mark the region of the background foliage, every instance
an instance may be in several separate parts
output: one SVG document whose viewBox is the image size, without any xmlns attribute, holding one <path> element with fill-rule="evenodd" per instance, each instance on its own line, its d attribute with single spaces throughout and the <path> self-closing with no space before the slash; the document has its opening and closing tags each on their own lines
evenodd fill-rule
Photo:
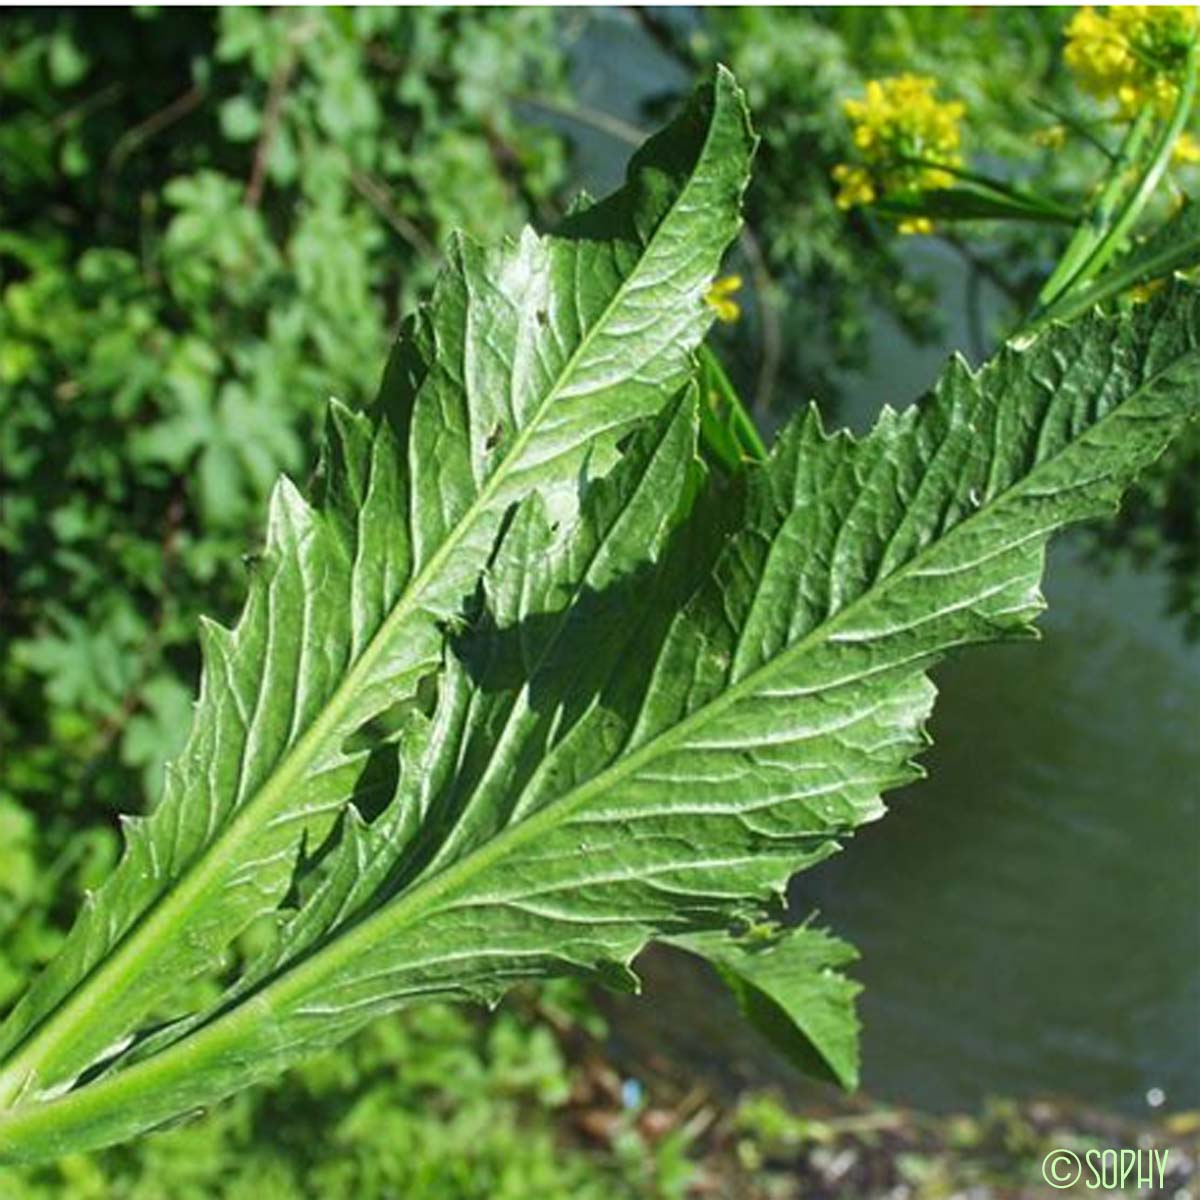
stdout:
<svg viewBox="0 0 1200 1200">
<path fill-rule="evenodd" d="M 430 281 L 449 230 L 461 226 L 482 240 L 554 220 L 570 197 L 575 133 L 599 120 L 577 97 L 589 20 L 631 20 L 692 79 L 715 59 L 730 63 L 746 86 L 764 140 L 740 253 L 744 320 L 722 331 L 721 347 L 761 421 L 811 393 L 831 399 L 866 359 L 870 327 L 884 316 L 916 340 L 938 327 L 938 291 L 881 217 L 837 209 L 828 171 L 850 148 L 840 102 L 872 77 L 906 69 L 938 76 L 967 104 L 969 152 L 1069 194 L 1096 170 L 1087 145 L 1036 148 L 1032 137 L 1079 103 L 1060 64 L 1061 12 L 1018 7 L 1006 10 L 711 10 L 694 17 L 653 10 L 572 19 L 548 10 L 305 9 L 13 11 L 0 20 L 0 535 L 0 1007 L 53 952 L 84 891 L 102 879 L 117 854 L 116 811 L 154 803 L 162 766 L 186 733 L 197 669 L 196 615 L 236 612 L 270 484 L 281 469 L 302 479 L 312 467 L 313 421 L 329 393 L 357 403 L 372 394 L 398 319 Z M 438 1007 L 377 1027 L 347 1049 L 168 1137 L 43 1172 L 0 1176 L 0 1195 L 175 1195 L 312 1194 L 312 1178 L 331 1194 L 512 1195 L 670 1194 L 684 1188 L 683 1136 L 650 1154 L 634 1121 L 604 1139 L 605 1155 L 563 1146 L 556 1123 L 572 1094 L 574 1069 L 544 1017 L 518 1005 L 492 1021 Z M 1098 546 L 1175 562 L 1173 605 L 1200 624 L 1200 441 L 1179 446 Z M 1028 304 L 1052 252 L 1052 230 L 982 225 L 943 231 L 943 244 L 972 263 L 978 348 Z M 680 99 L 667 85 L 643 115 L 647 127 Z M 581 1020 L 577 996 L 559 998 Z"/>
</svg>

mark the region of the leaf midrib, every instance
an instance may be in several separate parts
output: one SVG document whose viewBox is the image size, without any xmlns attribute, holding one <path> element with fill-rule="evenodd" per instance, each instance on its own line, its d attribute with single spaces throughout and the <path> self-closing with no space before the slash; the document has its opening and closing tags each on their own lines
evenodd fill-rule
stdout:
<svg viewBox="0 0 1200 1200">
<path fill-rule="evenodd" d="M 32 1027 L 0 1066 L 0 1111 L 11 1097 L 10 1086 L 21 1096 L 38 1068 L 54 1061 L 53 1051 L 65 1044 L 58 1031 L 86 1023 L 89 993 L 115 975 L 116 984 L 105 992 L 106 1002 L 121 994 L 121 982 L 140 977 L 140 972 L 125 973 L 162 938 L 169 938 L 221 879 L 226 861 L 265 824 L 293 783 L 298 782 L 353 701 L 360 686 L 386 648 L 397 627 L 419 607 L 422 593 L 498 492 L 595 339 L 607 325 L 692 189 L 717 127 L 721 88 L 714 86 L 713 107 L 705 135 L 684 184 L 646 242 L 635 268 L 625 277 L 595 322 L 589 327 L 530 420 L 512 442 L 510 452 L 485 483 L 455 526 L 453 535 L 442 542 L 419 571 L 321 711 L 256 792 L 237 811 L 227 826 L 150 906 L 112 948 L 43 1020 Z M 49 1052 L 39 1055 L 36 1050 L 50 1036 Z M 83 1008 L 78 1021 L 74 1011 Z"/>
</svg>

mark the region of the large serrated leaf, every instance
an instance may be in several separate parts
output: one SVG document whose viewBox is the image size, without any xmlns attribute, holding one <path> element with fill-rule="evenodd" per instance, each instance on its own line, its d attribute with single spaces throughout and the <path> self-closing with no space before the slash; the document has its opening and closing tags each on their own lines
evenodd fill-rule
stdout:
<svg viewBox="0 0 1200 1200">
<path fill-rule="evenodd" d="M 738 204 L 753 146 L 744 104 L 730 76 L 721 70 L 679 119 L 634 156 L 625 187 L 603 202 L 576 212 L 554 236 L 525 235 L 493 251 L 458 238 L 429 305 L 411 322 L 389 366 L 379 402 L 368 415 L 332 407 L 320 490 L 312 504 L 284 480 L 272 496 L 266 547 L 253 573 L 248 605 L 233 631 L 207 622 L 203 632 L 204 670 L 194 727 L 182 756 L 169 768 L 164 799 L 149 819 L 126 821 L 126 853 L 116 870 L 85 908 L 61 953 L 13 1012 L 0 1037 L 0 1101 L 50 1094 L 122 1047 L 147 1019 L 186 1016 L 170 1003 L 181 984 L 216 963 L 240 929 L 277 908 L 291 885 L 299 853 L 325 840 L 357 788 L 374 778 L 354 733 L 407 695 L 439 663 L 442 631 L 476 583 L 508 509 L 533 487 L 568 510 L 581 471 L 603 469 L 622 430 L 662 408 L 688 377 L 690 357 L 711 319 L 702 297 L 738 227 Z"/>
<path fill-rule="evenodd" d="M 1007 348 L 978 374 L 954 361 L 930 398 L 899 415 L 887 410 L 866 439 L 825 435 L 813 411 L 795 419 L 763 466 L 747 469 L 745 502 L 736 510 L 701 502 L 685 517 L 694 477 L 695 411 L 691 395 L 633 444 L 611 475 L 586 490 L 577 520 L 554 523 L 537 496 L 522 504 L 485 579 L 486 609 L 449 657 L 434 717 L 407 741 L 398 794 L 378 820 L 405 832 L 400 840 L 373 839 L 347 824 L 325 880 L 268 967 L 196 1025 L 170 1032 L 67 1096 L 18 1108 L 0 1121 L 0 1155 L 35 1158 L 119 1139 L 212 1101 L 347 1035 L 372 1016 L 425 996 L 494 997 L 517 980 L 572 972 L 631 986 L 630 961 L 650 939 L 682 940 L 720 964 L 724 951 L 708 937 L 755 920 L 778 903 L 790 874 L 830 855 L 855 827 L 882 814 L 881 791 L 912 778 L 934 692 L 924 672 L 943 653 L 968 643 L 1032 635 L 1046 540 L 1056 528 L 1109 511 L 1123 488 L 1199 408 L 1200 296 L 1178 287 L 1127 317 L 1086 319 Z M 826 1014 L 812 1032 L 832 1069 L 851 1074 L 853 1059 L 843 985 L 822 993 L 804 968 L 745 978 L 777 1015 L 803 1011 L 805 995 L 825 995 Z"/>
</svg>

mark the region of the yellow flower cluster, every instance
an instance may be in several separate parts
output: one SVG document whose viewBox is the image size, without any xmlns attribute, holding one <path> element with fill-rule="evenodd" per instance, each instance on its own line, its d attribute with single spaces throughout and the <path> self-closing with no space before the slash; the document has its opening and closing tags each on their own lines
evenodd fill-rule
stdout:
<svg viewBox="0 0 1200 1200">
<path fill-rule="evenodd" d="M 712 283 L 705 293 L 704 301 L 714 312 L 719 322 L 732 323 L 739 319 L 741 311 L 740 306 L 733 296 L 742 286 L 741 275 L 731 274 L 719 278 Z"/>
<path fill-rule="evenodd" d="M 1064 59 L 1085 91 L 1099 99 L 1115 98 L 1123 115 L 1130 116 L 1148 102 L 1164 115 L 1173 107 L 1178 93 L 1179 78 L 1189 47 L 1197 34 L 1197 9 L 1193 6 L 1110 6 L 1103 14 L 1091 5 L 1080 8 L 1067 26 Z"/>
<path fill-rule="evenodd" d="M 960 166 L 961 122 L 966 107 L 959 101 L 943 102 L 936 99 L 936 80 L 906 73 L 897 77 L 867 82 L 865 99 L 847 99 L 842 107 L 853 124 L 853 143 L 863 158 L 861 164 L 838 164 L 831 173 L 839 188 L 835 202 L 844 209 L 872 203 L 879 196 L 898 192 L 944 188 L 953 183 L 953 175 L 935 165 Z M 933 229 L 930 220 L 917 217 L 900 222 L 901 233 L 926 233 Z"/>
</svg>

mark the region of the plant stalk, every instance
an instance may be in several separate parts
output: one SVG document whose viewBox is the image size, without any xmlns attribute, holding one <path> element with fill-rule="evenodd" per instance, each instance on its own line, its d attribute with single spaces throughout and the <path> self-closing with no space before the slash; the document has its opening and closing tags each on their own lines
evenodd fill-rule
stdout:
<svg viewBox="0 0 1200 1200">
<path fill-rule="evenodd" d="M 1152 122 L 1152 113 L 1144 107 L 1131 126 L 1125 137 L 1109 172 L 1108 180 L 1095 205 L 1080 224 L 1054 270 L 1046 281 L 1038 295 L 1035 316 L 1048 307 L 1064 293 L 1107 229 L 1125 187 L 1125 172 L 1138 158 Z"/>
</svg>

